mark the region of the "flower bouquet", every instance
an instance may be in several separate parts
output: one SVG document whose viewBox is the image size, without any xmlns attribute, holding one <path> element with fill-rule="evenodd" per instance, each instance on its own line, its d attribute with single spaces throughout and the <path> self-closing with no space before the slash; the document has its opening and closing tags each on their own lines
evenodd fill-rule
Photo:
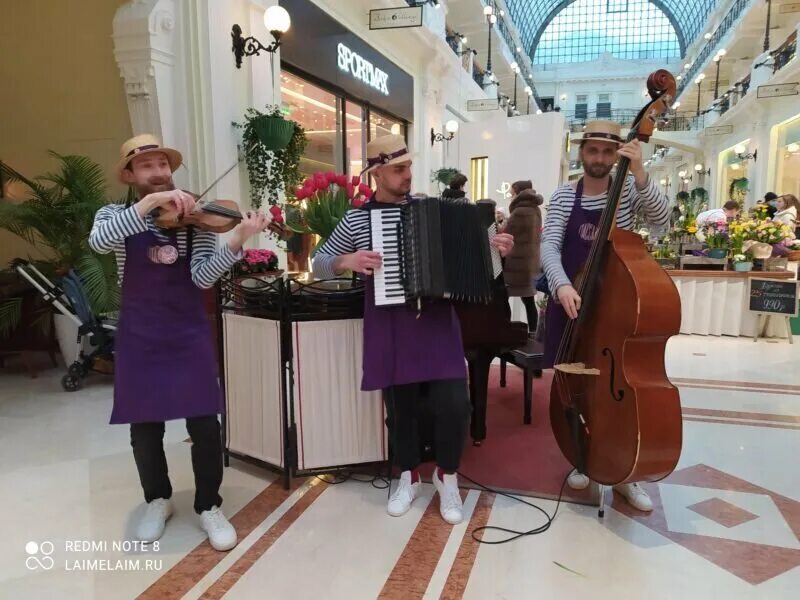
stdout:
<svg viewBox="0 0 800 600">
<path fill-rule="evenodd" d="M 348 210 L 362 207 L 367 201 L 372 192 L 369 186 L 361 182 L 358 176 L 350 177 L 329 172 L 317 172 L 306 179 L 294 194 L 294 199 L 287 208 L 286 227 L 297 234 L 316 234 L 320 239 L 315 248 L 314 253 L 327 240 Z"/>
<path fill-rule="evenodd" d="M 269 273 L 274 273 L 278 267 L 278 257 L 276 253 L 268 249 L 248 249 L 244 251 L 244 256 L 233 267 L 233 272 L 235 277 L 248 276 Z"/>
<path fill-rule="evenodd" d="M 703 241 L 708 249 L 708 255 L 713 258 L 723 258 L 727 256 L 729 244 L 729 233 L 727 223 L 720 221 L 710 223 L 699 230 L 695 234 L 698 240 Z"/>
</svg>

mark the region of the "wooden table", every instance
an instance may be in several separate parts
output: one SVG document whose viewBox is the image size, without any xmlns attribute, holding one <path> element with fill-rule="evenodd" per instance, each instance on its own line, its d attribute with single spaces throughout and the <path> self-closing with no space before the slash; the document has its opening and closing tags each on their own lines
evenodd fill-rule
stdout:
<svg viewBox="0 0 800 600">
<path fill-rule="evenodd" d="M 680 333 L 719 336 L 725 335 L 738 336 L 753 336 L 757 328 L 757 316 L 748 311 L 748 291 L 750 278 L 775 279 L 795 279 L 795 274 L 790 271 L 753 271 L 749 272 L 686 270 L 667 270 L 674 282 L 681 296 L 682 316 Z M 766 333 L 767 337 L 785 338 L 787 335 L 784 327 L 770 320 Z"/>
</svg>

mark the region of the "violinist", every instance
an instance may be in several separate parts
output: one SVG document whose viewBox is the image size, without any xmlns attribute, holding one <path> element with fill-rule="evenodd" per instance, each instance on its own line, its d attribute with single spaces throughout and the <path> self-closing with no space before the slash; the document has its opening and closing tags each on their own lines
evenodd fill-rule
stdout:
<svg viewBox="0 0 800 600">
<path fill-rule="evenodd" d="M 147 505 L 135 531 L 140 541 L 152 542 L 160 538 L 173 509 L 170 499 L 172 492 L 163 444 L 165 421 L 183 418 L 192 441 L 191 454 L 196 489 L 194 507 L 213 547 L 222 552 L 237 545 L 237 533 L 220 510 L 222 499 L 219 493 L 223 471 L 221 431 L 217 416 L 223 409 L 218 379 L 216 355 L 204 309 L 203 289 L 209 288 L 241 257 L 244 241 L 268 227 L 271 217 L 255 211 L 244 216 L 225 243 L 217 248 L 217 235 L 191 226 L 164 230 L 155 225 L 152 212 L 160 207 L 178 210 L 184 216 L 195 210 L 195 196 L 174 187 L 172 174 L 183 162 L 179 151 L 163 146 L 155 136 L 144 134 L 126 141 L 121 148 L 121 158 L 116 169 L 119 180 L 135 189 L 136 201 L 130 205 L 110 204 L 98 210 L 88 244 L 99 254 L 115 253 L 122 294 L 119 324 L 116 337 L 114 402 L 110 422 L 114 424 L 130 424 L 131 445 Z"/>
<path fill-rule="evenodd" d="M 581 308 L 581 299 L 576 289 L 576 277 L 580 268 L 588 258 L 610 187 L 612 170 L 620 156 L 630 159 L 630 172 L 623 190 L 617 214 L 616 227 L 632 230 L 635 213 L 642 213 L 650 224 L 657 226 L 667 225 L 670 217 L 668 198 L 658 188 L 643 166 L 641 146 L 638 140 L 624 144 L 619 124 L 608 121 L 594 121 L 587 124 L 580 142 L 579 156 L 584 168 L 583 177 L 575 184 L 562 185 L 553 194 L 546 216 L 541 247 L 541 260 L 551 298 L 546 313 L 544 366 L 551 369 L 565 327 L 569 319 L 576 319 Z M 652 511 L 652 502 L 644 490 L 635 482 L 614 486 L 634 508 L 645 511 Z M 575 470 L 567 480 L 572 489 L 582 489 L 588 486 L 589 478 Z"/>
</svg>

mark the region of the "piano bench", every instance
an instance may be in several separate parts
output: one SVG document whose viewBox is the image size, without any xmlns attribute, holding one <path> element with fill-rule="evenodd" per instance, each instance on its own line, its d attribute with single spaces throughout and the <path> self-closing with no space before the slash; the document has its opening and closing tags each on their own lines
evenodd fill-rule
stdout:
<svg viewBox="0 0 800 600">
<path fill-rule="evenodd" d="M 543 345 L 531 339 L 526 346 L 500 355 L 500 387 L 506 387 L 506 371 L 508 362 L 523 370 L 523 382 L 524 386 L 523 403 L 524 411 L 523 424 L 528 425 L 532 424 L 532 378 L 541 376 L 543 353 Z"/>
</svg>

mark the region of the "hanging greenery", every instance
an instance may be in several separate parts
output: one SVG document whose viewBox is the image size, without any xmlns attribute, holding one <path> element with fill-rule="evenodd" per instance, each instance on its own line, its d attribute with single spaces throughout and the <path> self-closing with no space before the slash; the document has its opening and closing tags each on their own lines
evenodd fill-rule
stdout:
<svg viewBox="0 0 800 600">
<path fill-rule="evenodd" d="M 251 188 L 250 193 L 252 206 L 260 209 L 265 199 L 269 205 L 278 205 L 280 191 L 292 190 L 298 186 L 302 177 L 299 170 L 300 160 L 306 148 L 307 140 L 304 129 L 294 121 L 286 120 L 279 106 L 266 106 L 265 112 L 252 108 L 247 109 L 243 123 L 234 123 L 235 127 L 242 129 L 242 135 L 245 158 Z M 291 130 L 291 138 L 287 134 L 287 124 Z"/>
<path fill-rule="evenodd" d="M 458 169 L 451 167 L 445 167 L 433 171 L 431 177 L 431 182 L 437 182 L 444 185 L 444 186 L 448 186 L 454 177 L 461 173 Z"/>
<path fill-rule="evenodd" d="M 729 199 L 734 200 L 742 204 L 743 204 L 749 190 L 749 180 L 745 177 L 732 179 L 729 189 Z"/>
</svg>

